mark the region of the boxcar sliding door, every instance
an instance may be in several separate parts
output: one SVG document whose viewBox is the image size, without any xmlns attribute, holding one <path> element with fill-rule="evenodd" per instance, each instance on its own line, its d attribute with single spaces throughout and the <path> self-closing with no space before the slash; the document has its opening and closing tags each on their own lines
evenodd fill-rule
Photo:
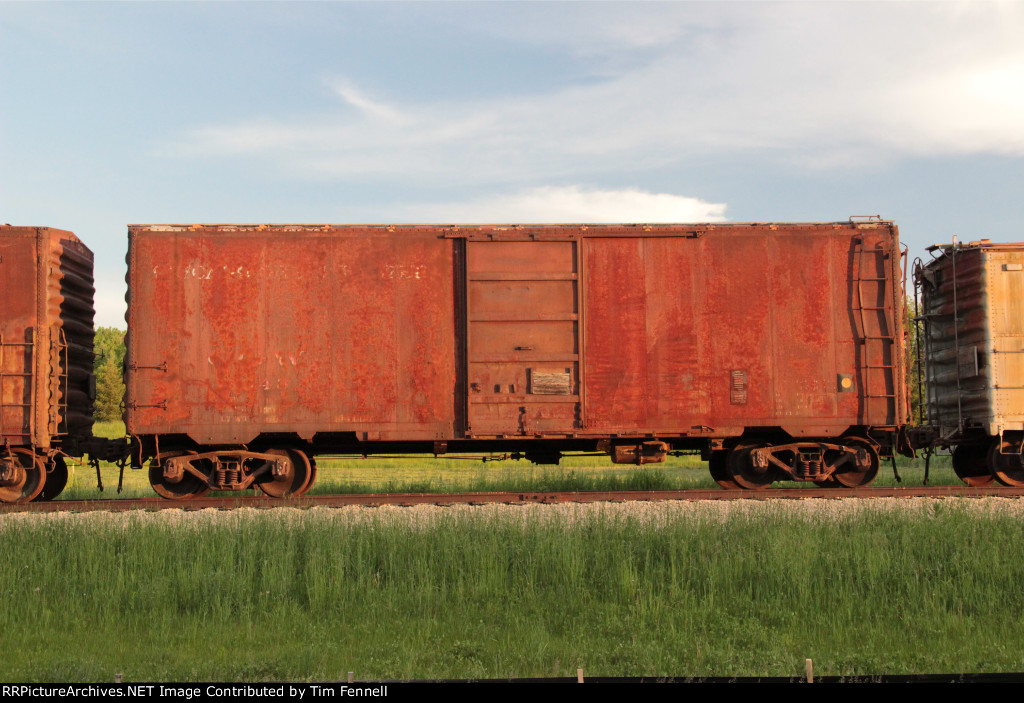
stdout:
<svg viewBox="0 0 1024 703">
<path fill-rule="evenodd" d="M 466 272 L 468 436 L 532 436 L 571 434 L 581 427 L 580 408 L 579 291 L 578 243 L 573 241 L 466 241 Z"/>
</svg>

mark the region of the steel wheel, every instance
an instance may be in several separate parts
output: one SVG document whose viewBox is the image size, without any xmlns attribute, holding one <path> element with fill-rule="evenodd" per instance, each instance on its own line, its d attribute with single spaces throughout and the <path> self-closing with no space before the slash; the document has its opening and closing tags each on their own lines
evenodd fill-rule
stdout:
<svg viewBox="0 0 1024 703">
<path fill-rule="evenodd" d="M 13 503 L 22 503 L 34 500 L 44 489 L 47 476 L 44 458 L 35 454 L 32 450 L 24 448 L 16 448 L 10 451 L 15 461 L 20 467 L 19 477 L 9 485 L 0 486 L 0 502 Z"/>
<path fill-rule="evenodd" d="M 879 468 L 879 457 L 876 449 L 871 443 L 864 439 L 856 437 L 841 438 L 842 444 L 848 447 L 866 450 L 868 462 L 865 466 L 848 463 L 843 466 L 833 474 L 833 478 L 842 486 L 853 488 L 867 486 L 876 478 Z"/>
<path fill-rule="evenodd" d="M 997 439 L 992 444 L 988 453 L 988 465 L 992 475 L 1000 484 L 1015 487 L 1024 487 L 1024 466 L 1021 455 L 1013 453 L 1002 453 L 1006 451 L 1014 452 L 1018 447 L 1015 443 Z"/>
<path fill-rule="evenodd" d="M 726 464 L 729 474 L 738 486 L 742 488 L 756 490 L 768 488 L 775 478 L 776 470 L 770 465 L 764 468 L 757 468 L 752 465 L 750 457 L 751 450 L 758 448 L 763 445 L 752 443 L 742 443 L 735 446 L 729 453 L 726 459 Z"/>
<path fill-rule="evenodd" d="M 989 448 L 985 445 L 957 445 L 952 454 L 952 466 L 957 476 L 968 486 L 984 486 L 989 485 L 995 480 L 988 463 L 988 456 Z"/>
<path fill-rule="evenodd" d="M 190 472 L 185 471 L 180 481 L 175 483 L 167 481 L 164 476 L 163 467 L 163 462 L 170 458 L 198 454 L 194 451 L 187 452 L 176 452 L 163 454 L 152 460 L 149 466 L 149 480 L 155 492 L 163 498 L 174 500 L 180 500 L 203 496 L 211 491 L 208 484 Z"/>
<path fill-rule="evenodd" d="M 67 466 L 63 457 L 58 455 L 53 461 L 47 476 L 43 489 L 34 500 L 39 501 L 49 501 L 54 499 L 63 491 L 67 484 L 69 476 Z"/>
<path fill-rule="evenodd" d="M 722 488 L 729 489 L 739 489 L 740 487 L 732 478 L 726 465 L 728 452 L 722 451 L 713 451 L 708 462 L 709 471 L 711 476 Z"/>
<path fill-rule="evenodd" d="M 304 489 L 301 491 L 300 495 L 303 495 L 308 492 L 315 483 L 317 478 L 317 467 L 315 458 L 309 457 L 310 473 L 310 477 L 308 482 Z"/>
<path fill-rule="evenodd" d="M 267 495 L 279 498 L 302 495 L 307 491 L 312 484 L 314 476 L 314 471 L 309 460 L 305 454 L 298 450 L 271 449 L 265 453 L 284 456 L 289 459 L 287 471 L 280 478 L 274 478 L 268 471 L 261 479 L 257 479 L 259 488 Z"/>
</svg>

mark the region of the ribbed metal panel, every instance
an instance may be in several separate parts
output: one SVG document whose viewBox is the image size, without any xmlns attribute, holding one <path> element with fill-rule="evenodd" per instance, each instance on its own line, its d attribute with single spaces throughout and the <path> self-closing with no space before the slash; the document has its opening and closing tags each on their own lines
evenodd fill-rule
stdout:
<svg viewBox="0 0 1024 703">
<path fill-rule="evenodd" d="M 51 330 L 51 431 L 54 436 L 66 434 L 78 437 L 91 436 L 94 391 L 93 372 L 94 305 L 93 254 L 73 234 L 48 229 L 47 319 Z"/>
</svg>

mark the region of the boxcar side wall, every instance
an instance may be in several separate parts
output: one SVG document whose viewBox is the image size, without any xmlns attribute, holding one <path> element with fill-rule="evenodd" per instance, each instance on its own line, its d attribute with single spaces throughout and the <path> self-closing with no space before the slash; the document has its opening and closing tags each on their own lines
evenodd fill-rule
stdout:
<svg viewBox="0 0 1024 703">
<path fill-rule="evenodd" d="M 989 329 L 988 347 L 990 355 L 992 385 L 990 393 L 992 411 L 987 432 L 994 436 L 1003 431 L 1024 431 L 1024 250 L 1003 250 L 993 249 L 984 251 L 983 257 L 987 289 Z M 978 350 L 979 357 L 985 350 Z"/>
<path fill-rule="evenodd" d="M 736 437 L 753 428 L 781 429 L 797 438 L 831 437 L 853 428 L 892 429 L 905 423 L 902 300 L 897 230 L 888 222 L 797 225 L 305 226 L 132 226 L 129 233 L 129 326 L 125 420 L 132 435 L 186 435 L 199 445 L 245 445 L 261 435 L 291 434 L 321 449 L 359 442 L 450 442 L 469 441 L 475 449 L 529 439 L 579 445 L 604 439 L 647 437 L 688 442 Z"/>
</svg>

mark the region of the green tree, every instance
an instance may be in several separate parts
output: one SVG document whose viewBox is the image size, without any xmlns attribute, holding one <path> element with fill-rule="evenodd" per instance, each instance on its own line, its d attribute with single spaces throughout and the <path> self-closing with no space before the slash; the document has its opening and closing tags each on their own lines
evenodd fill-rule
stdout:
<svg viewBox="0 0 1024 703">
<path fill-rule="evenodd" d="M 121 416 L 121 405 L 124 393 L 123 374 L 124 359 L 126 350 L 124 340 L 125 332 L 115 328 L 101 327 L 96 330 L 94 338 L 94 351 L 95 355 L 94 370 L 96 381 L 95 420 L 100 421 L 120 420 Z"/>
</svg>

